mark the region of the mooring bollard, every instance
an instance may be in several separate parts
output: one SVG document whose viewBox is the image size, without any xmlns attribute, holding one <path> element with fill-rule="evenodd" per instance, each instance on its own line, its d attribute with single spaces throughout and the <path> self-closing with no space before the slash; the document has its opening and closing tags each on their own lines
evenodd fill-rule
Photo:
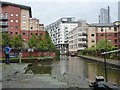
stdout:
<svg viewBox="0 0 120 90">
<path fill-rule="evenodd" d="M 21 61 L 22 53 L 20 51 L 19 56 L 19 63 L 21 63 Z"/>
</svg>

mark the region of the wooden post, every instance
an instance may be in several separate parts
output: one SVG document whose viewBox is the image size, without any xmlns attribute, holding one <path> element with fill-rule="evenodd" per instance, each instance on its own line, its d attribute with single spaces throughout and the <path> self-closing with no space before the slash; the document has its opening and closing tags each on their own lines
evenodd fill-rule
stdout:
<svg viewBox="0 0 120 90">
<path fill-rule="evenodd" d="M 19 63 L 21 63 L 21 61 L 22 53 L 20 51 L 19 56 Z"/>
</svg>

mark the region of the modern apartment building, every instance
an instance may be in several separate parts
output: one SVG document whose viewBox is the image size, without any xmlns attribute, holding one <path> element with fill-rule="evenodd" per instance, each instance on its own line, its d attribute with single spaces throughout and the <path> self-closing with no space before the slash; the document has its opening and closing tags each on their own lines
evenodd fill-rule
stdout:
<svg viewBox="0 0 120 90">
<path fill-rule="evenodd" d="M 110 23 L 110 10 L 108 5 L 108 9 L 103 9 L 105 8 L 100 9 L 100 15 L 99 20 L 100 18 L 99 23 Z"/>
<path fill-rule="evenodd" d="M 112 45 L 120 48 L 120 25 L 118 25 L 114 23 L 104 24 L 95 23 L 93 24 L 89 24 L 88 33 L 88 47 L 91 47 L 96 46 L 97 42 L 102 39 L 106 39 L 110 42 L 111 42 Z"/>
<path fill-rule="evenodd" d="M 83 21 L 78 22 L 78 26 L 69 32 L 69 52 L 72 53 L 74 52 L 75 53 L 80 50 L 82 50 L 86 48 L 87 46 L 87 33 L 88 25 L 85 20 L 81 20 Z"/>
<path fill-rule="evenodd" d="M 120 0 L 118 3 L 118 21 L 120 21 Z"/>
<path fill-rule="evenodd" d="M 53 42 L 55 46 L 56 44 L 56 47 L 60 49 L 60 53 L 63 54 L 67 53 L 68 49 L 68 42 L 69 44 L 68 36 L 69 32 L 74 29 L 74 28 L 78 26 L 78 22 L 75 21 L 75 18 L 71 17 L 73 18 L 69 17 L 71 18 L 66 17 L 68 18 L 62 18 L 51 24 L 46 26 L 45 28 L 48 32 L 51 37 L 51 38 Z"/>
<path fill-rule="evenodd" d="M 39 20 L 32 18 L 32 16 L 31 7 L 23 5 L 11 3 L 9 2 L 1 2 L 1 6 L 0 21 L 0 29 L 2 32 L 6 32 L 12 35 L 13 36 L 19 34 L 21 34 L 23 39 L 27 42 L 28 42 L 28 40 L 31 35 L 31 33 L 35 33 L 37 36 L 38 32 L 43 34 L 44 32 L 45 31 L 40 31 L 40 27 Z M 31 23 L 32 22 L 34 23 Z"/>
</svg>

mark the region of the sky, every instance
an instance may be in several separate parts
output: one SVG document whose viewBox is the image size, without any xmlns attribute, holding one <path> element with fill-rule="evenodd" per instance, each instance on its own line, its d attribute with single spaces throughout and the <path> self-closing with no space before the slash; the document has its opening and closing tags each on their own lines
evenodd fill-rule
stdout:
<svg viewBox="0 0 120 90">
<path fill-rule="evenodd" d="M 32 9 L 32 17 L 35 18 L 39 19 L 41 24 L 42 22 L 45 26 L 54 22 L 63 17 L 75 17 L 77 21 L 79 19 L 86 20 L 87 23 L 95 23 L 99 21 L 98 18 L 98 17 L 100 13 L 100 9 L 102 8 L 106 8 L 106 10 L 108 6 L 110 6 L 110 10 L 111 22 L 117 21 L 118 19 L 118 1 L 120 1 L 120 0 L 9 0 L 11 1 L 5 0 L 1 0 L 4 1 L 20 4 L 30 6 Z"/>
</svg>

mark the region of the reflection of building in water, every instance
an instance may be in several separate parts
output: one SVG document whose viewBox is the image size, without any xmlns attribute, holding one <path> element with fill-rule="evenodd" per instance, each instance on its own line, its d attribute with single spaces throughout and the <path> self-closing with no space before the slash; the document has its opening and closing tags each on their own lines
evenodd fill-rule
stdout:
<svg viewBox="0 0 120 90">
<path fill-rule="evenodd" d="M 87 76 L 88 74 L 88 79 L 91 81 L 95 81 L 95 77 L 97 74 L 96 75 L 97 69 L 95 65 L 91 63 L 87 63 L 87 68 L 88 72 Z"/>
<path fill-rule="evenodd" d="M 84 74 L 86 74 L 85 65 L 83 60 L 79 60 L 79 58 L 77 57 L 70 57 L 68 62 L 69 68 L 69 73 L 77 75 L 83 78 L 87 75 Z"/>
<path fill-rule="evenodd" d="M 59 65 L 60 63 L 60 73 L 62 74 L 67 72 L 68 70 L 68 65 L 67 56 L 65 55 L 61 55 Z"/>
<path fill-rule="evenodd" d="M 68 69 L 68 57 L 64 55 L 61 55 L 60 57 L 60 61 L 53 64 L 52 70 L 52 74 L 57 75 L 64 74 L 62 73 L 67 73 Z"/>
</svg>

